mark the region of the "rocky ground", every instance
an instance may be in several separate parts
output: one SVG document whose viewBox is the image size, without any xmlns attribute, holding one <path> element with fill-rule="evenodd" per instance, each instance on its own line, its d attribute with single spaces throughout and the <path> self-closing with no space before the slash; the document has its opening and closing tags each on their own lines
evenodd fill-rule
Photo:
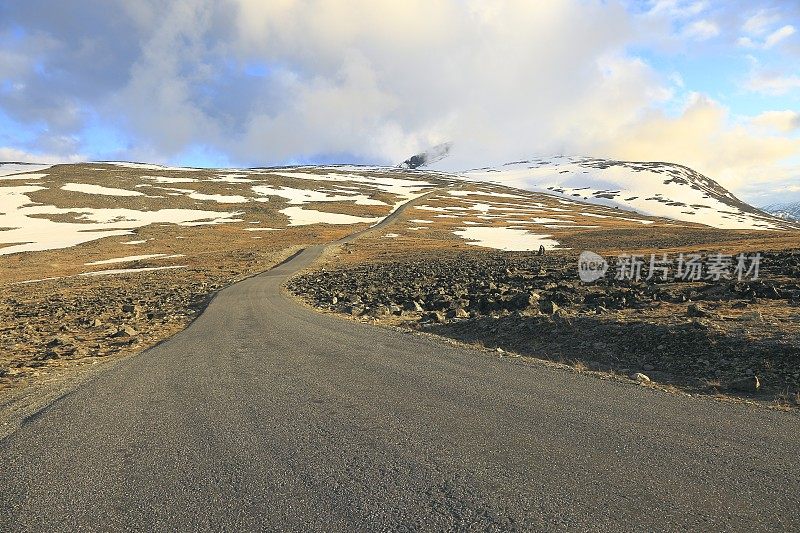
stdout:
<svg viewBox="0 0 800 533">
<path fill-rule="evenodd" d="M 184 272 L 167 277 L 162 273 L 139 273 L 136 280 L 109 277 L 99 280 L 74 279 L 50 282 L 46 291 L 11 291 L 0 302 L 0 326 L 2 333 L 0 344 L 0 389 L 68 366 L 89 363 L 125 352 L 137 351 L 183 328 L 205 305 L 212 293 L 226 284 L 228 280 L 205 275 L 187 276 Z"/>
<path fill-rule="evenodd" d="M 14 424 L 73 387 L 107 364 L 146 349 L 184 329 L 204 308 L 218 290 L 240 279 L 267 269 L 292 253 L 297 247 L 271 248 L 246 252 L 227 250 L 222 253 L 209 251 L 207 247 L 195 245 L 196 257 L 181 257 L 188 265 L 184 268 L 98 276 L 67 275 L 31 282 L 12 282 L 2 285 L 0 293 L 0 437 Z M 129 262 L 123 266 L 135 268 L 156 268 L 164 262 L 159 258 Z M 28 261 L 18 267 L 24 277 L 37 273 Z M 70 262 L 60 269 L 68 273 L 75 267 Z M 42 266 L 52 272 L 52 263 L 46 261 Z"/>
<path fill-rule="evenodd" d="M 678 387 L 688 391 L 765 400 L 786 406 L 798 405 L 800 397 L 800 251 L 764 253 L 759 280 L 681 281 L 653 279 L 649 281 L 614 280 L 612 275 L 590 285 L 578 280 L 575 254 L 565 253 L 540 257 L 528 252 L 438 252 L 408 258 L 322 269 L 292 279 L 289 289 L 315 306 L 346 315 L 424 331 L 509 352 L 569 364 L 579 369 L 621 374 L 645 383 Z"/>
</svg>

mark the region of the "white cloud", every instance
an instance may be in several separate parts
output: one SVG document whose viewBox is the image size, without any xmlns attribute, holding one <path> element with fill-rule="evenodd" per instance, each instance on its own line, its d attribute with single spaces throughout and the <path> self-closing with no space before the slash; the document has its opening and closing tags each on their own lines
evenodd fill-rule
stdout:
<svg viewBox="0 0 800 533">
<path fill-rule="evenodd" d="M 764 132 L 762 128 L 736 123 L 727 108 L 703 95 L 695 93 L 689 96 L 681 114 L 673 117 L 658 111 L 652 112 L 633 124 L 607 143 L 598 140 L 597 145 L 600 152 L 612 153 L 620 157 L 636 160 L 660 160 L 681 162 L 719 181 L 736 192 L 748 192 L 754 180 L 763 186 L 764 182 L 775 182 L 798 174 L 781 164 L 800 152 L 800 140 Z M 760 122 L 777 118 L 761 116 Z"/>
<path fill-rule="evenodd" d="M 685 87 L 679 72 L 659 72 L 629 50 L 644 47 L 656 55 L 713 50 L 738 40 L 770 64 L 766 54 L 788 53 L 796 41 L 776 26 L 790 21 L 766 10 L 747 19 L 750 4 L 745 0 L 729 3 L 665 0 L 650 3 L 646 12 L 627 8 L 631 2 L 611 0 L 439 0 L 375 1 L 337 0 L 182 0 L 177 2 L 108 0 L 118 8 L 105 25 L 83 26 L 81 21 L 105 16 L 93 2 L 67 8 L 53 3 L 51 17 L 41 17 L 34 0 L 13 7 L 27 13 L 28 35 L 47 35 L 46 44 L 0 52 L 0 71 L 22 87 L 11 100 L 0 100 L 3 108 L 18 111 L 13 120 L 47 124 L 49 144 L 36 147 L 69 158 L 81 147 L 75 127 L 91 113 L 102 126 L 121 127 L 131 146 L 116 158 L 174 162 L 192 150 L 225 156 L 235 164 L 263 164 L 322 158 L 394 163 L 419 150 L 444 141 L 453 141 L 466 166 L 555 153 L 674 161 L 692 165 L 734 186 L 753 169 L 778 165 L 793 141 L 767 134 L 767 117 L 750 120 L 732 116 L 720 105 L 695 95 L 676 118 L 665 111 L 681 105 Z M 786 93 L 800 86 L 796 73 L 766 70 L 756 63 L 746 89 L 771 94 Z M 60 77 L 37 79 L 35 66 L 59 65 Z M 261 74 L 246 74 L 249 66 Z"/>
<path fill-rule="evenodd" d="M 669 75 L 669 79 L 676 87 L 681 88 L 685 87 L 685 82 L 683 78 L 679 72 L 674 72 Z"/>
<path fill-rule="evenodd" d="M 701 19 L 689 24 L 683 33 L 683 37 L 698 40 L 706 40 L 717 36 L 720 34 L 720 30 L 719 26 L 712 22 L 707 20 Z"/>
<path fill-rule="evenodd" d="M 650 15 L 667 15 L 676 18 L 690 17 L 698 14 L 704 11 L 708 6 L 708 2 L 704 1 L 686 0 L 656 0 L 648 13 Z"/>
<path fill-rule="evenodd" d="M 749 34 L 757 36 L 764 35 L 770 27 L 780 20 L 780 15 L 774 11 L 760 10 L 746 20 L 742 27 L 743 30 Z"/>
<path fill-rule="evenodd" d="M 795 28 L 791 25 L 785 25 L 771 33 L 766 39 L 763 46 L 767 49 L 771 48 L 783 40 L 791 36 L 796 32 Z"/>
<path fill-rule="evenodd" d="M 747 48 L 761 48 L 766 50 L 770 49 L 796 33 L 796 28 L 791 24 L 784 24 L 778 27 L 781 22 L 785 22 L 791 15 L 782 14 L 777 9 L 767 10 L 762 9 L 751 16 L 742 24 L 741 30 L 746 34 L 738 38 L 737 43 L 741 46 Z"/>
<path fill-rule="evenodd" d="M 743 85 L 748 91 L 774 96 L 784 95 L 800 88 L 800 76 L 790 75 L 775 71 L 762 69 L 753 71 Z"/>
<path fill-rule="evenodd" d="M 0 146 L 0 162 L 46 163 L 54 164 L 59 163 L 68 163 L 84 161 L 86 160 L 85 156 L 78 154 L 66 155 L 62 155 L 43 153 L 35 153 L 11 147 L 4 147 Z"/>
<path fill-rule="evenodd" d="M 765 112 L 751 119 L 753 125 L 763 129 L 779 133 L 791 133 L 800 129 L 800 112 L 789 110 L 771 111 Z"/>
<path fill-rule="evenodd" d="M 231 149 L 252 150 L 257 147 L 279 154 L 347 151 L 394 162 L 406 158 L 409 152 L 449 139 L 476 147 L 476 156 L 502 157 L 554 145 L 552 130 L 562 127 L 559 117 L 596 99 L 611 99 L 617 92 L 600 59 L 620 53 L 632 34 L 629 15 L 618 5 L 570 0 L 554 2 L 424 2 L 415 0 L 411 2 L 350 2 L 305 4 L 241 1 L 237 21 L 241 38 L 236 45 L 241 52 L 290 63 L 299 74 L 279 90 L 293 94 L 288 106 L 266 112 L 258 112 L 249 118 L 243 141 Z M 626 91 L 637 98 L 643 86 Z M 633 84 L 618 74 L 619 83 Z"/>
<path fill-rule="evenodd" d="M 754 48 L 757 46 L 756 44 L 751 38 L 747 37 L 741 37 L 737 39 L 737 44 L 745 48 Z"/>
</svg>

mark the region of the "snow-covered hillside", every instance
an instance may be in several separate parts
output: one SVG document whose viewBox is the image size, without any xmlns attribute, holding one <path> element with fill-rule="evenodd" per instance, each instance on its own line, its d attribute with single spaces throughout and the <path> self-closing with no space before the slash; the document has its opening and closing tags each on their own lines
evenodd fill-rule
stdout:
<svg viewBox="0 0 800 533">
<path fill-rule="evenodd" d="M 800 222 L 800 202 L 773 204 L 762 207 L 762 210 L 772 215 L 785 220 L 797 222 Z"/>
<path fill-rule="evenodd" d="M 270 169 L 203 169 L 120 162 L 80 164 L 40 165 L 0 163 L 0 255 L 68 248 L 108 237 L 130 236 L 149 226 L 194 227 L 225 224 L 235 226 L 245 232 L 275 232 L 319 224 L 332 225 L 375 224 L 400 205 L 432 189 L 435 183 L 393 168 L 339 166 L 285 167 Z M 139 239 L 118 244 L 145 243 Z M 436 178 L 440 184 L 448 181 Z"/>
<path fill-rule="evenodd" d="M 682 165 L 658 162 L 630 162 L 590 158 L 559 156 L 551 158 L 518 161 L 499 166 L 474 169 L 456 173 L 463 178 L 487 182 L 538 192 L 544 192 L 575 200 L 635 211 L 642 214 L 702 224 L 723 229 L 785 229 L 791 227 L 791 223 L 763 212 L 741 201 L 715 181 Z"/>
</svg>

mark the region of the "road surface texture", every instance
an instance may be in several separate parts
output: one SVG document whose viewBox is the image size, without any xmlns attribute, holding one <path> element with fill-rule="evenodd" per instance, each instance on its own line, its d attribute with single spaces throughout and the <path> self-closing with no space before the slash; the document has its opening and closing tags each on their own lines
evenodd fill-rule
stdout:
<svg viewBox="0 0 800 533">
<path fill-rule="evenodd" d="M 498 358 L 426 337 L 352 322 L 302 307 L 280 292 L 288 276 L 312 263 L 324 249 L 312 246 L 273 270 L 224 289 L 188 329 L 144 353 L 121 362 L 27 420 L 21 429 L 0 442 L 0 531 L 148 530 L 159 531 L 282 529 L 298 531 L 406 530 L 797 530 L 800 525 L 800 423 L 795 415 L 668 394 L 636 386 L 597 379 L 511 358 Z"/>
</svg>

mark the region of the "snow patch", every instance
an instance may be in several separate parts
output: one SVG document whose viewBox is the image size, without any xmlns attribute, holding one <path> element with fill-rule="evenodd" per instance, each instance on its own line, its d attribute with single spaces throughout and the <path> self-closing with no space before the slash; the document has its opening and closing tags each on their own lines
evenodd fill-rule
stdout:
<svg viewBox="0 0 800 533">
<path fill-rule="evenodd" d="M 160 253 L 155 254 L 128 256 L 84 263 L 84 265 L 88 266 L 110 264 L 129 262 L 155 258 L 160 258 L 164 259 L 184 257 L 184 254 L 175 254 L 171 255 Z"/>
<path fill-rule="evenodd" d="M 62 279 L 59 277 L 47 277 L 49 278 L 44 278 L 27 280 L 21 281 L 14 283 L 15 285 L 20 284 L 25 284 L 34 283 L 53 280 Z"/>
<path fill-rule="evenodd" d="M 89 194 L 126 197 L 139 196 L 144 196 L 144 193 L 123 189 L 113 188 L 90 184 L 68 183 L 61 187 L 62 190 L 73 192 L 79 192 Z"/>
<path fill-rule="evenodd" d="M 68 248 L 79 244 L 110 236 L 131 235 L 133 229 L 156 223 L 171 223 L 181 225 L 216 224 L 241 221 L 233 217 L 239 213 L 182 209 L 165 209 L 153 211 L 142 211 L 127 209 L 60 208 L 52 206 L 33 204 L 27 194 L 46 189 L 39 186 L 17 186 L 13 187 L 0 187 L 0 228 L 12 228 L 0 231 L 0 244 L 11 244 L 0 249 L 0 255 L 23 252 Z M 33 215 L 57 215 L 74 213 L 76 222 L 59 222 Z"/>
<path fill-rule="evenodd" d="M 155 176 L 145 175 L 140 178 L 153 181 L 160 184 L 169 184 L 184 183 L 197 182 L 201 180 L 195 178 L 187 177 L 177 177 Z"/>
<path fill-rule="evenodd" d="M 214 201 L 218 203 L 246 203 L 251 200 L 243 196 L 239 195 L 206 194 L 200 193 L 195 191 L 187 195 L 192 199 L 204 201 Z"/>
<path fill-rule="evenodd" d="M 358 174 L 331 172 L 318 174 L 309 172 L 283 171 L 270 173 L 276 175 L 300 179 L 323 181 L 334 181 L 338 182 L 349 181 L 369 186 L 377 190 L 397 195 L 410 200 L 414 195 L 433 186 L 430 182 L 398 178 L 373 176 Z M 387 172 L 388 169 L 377 167 L 366 167 L 362 168 L 352 167 L 360 171 Z M 339 167 L 344 171 L 347 167 Z"/>
<path fill-rule="evenodd" d="M 514 194 L 502 193 L 491 191 L 470 191 L 458 190 L 456 191 L 449 191 L 449 195 L 458 197 L 475 196 L 488 196 L 504 198 L 521 199 L 526 199 L 526 197 L 524 196 Z"/>
<path fill-rule="evenodd" d="M 262 196 L 278 196 L 287 199 L 289 205 L 299 205 L 311 202 L 329 202 L 352 201 L 357 205 L 387 205 L 386 203 L 378 200 L 372 199 L 363 194 L 333 195 L 323 191 L 308 189 L 300 189 L 288 187 L 275 188 L 265 185 L 251 187 L 253 191 Z"/>
<path fill-rule="evenodd" d="M 11 179 L 6 177 L 14 175 L 43 171 L 52 167 L 51 165 L 16 163 L 0 163 L 0 178 Z M 32 178 L 31 173 L 14 179 L 37 179 L 40 177 L 46 176 L 48 174 L 36 174 L 37 178 Z"/>
<path fill-rule="evenodd" d="M 149 267 L 140 268 L 120 269 L 112 269 L 81 273 L 80 276 L 86 276 L 90 277 L 108 275 L 135 273 L 163 270 L 186 268 L 186 265 L 177 265 L 173 266 Z"/>
<path fill-rule="evenodd" d="M 155 170 L 178 171 L 199 171 L 204 169 L 181 167 L 173 167 L 154 164 L 150 164 L 127 162 L 101 162 L 101 164 L 106 164 L 135 169 Z"/>
<path fill-rule="evenodd" d="M 342 225 L 364 223 L 373 223 L 382 219 L 380 218 L 367 218 L 344 214 L 324 212 L 295 206 L 296 207 L 287 207 L 279 212 L 290 218 L 289 226 L 298 226 L 315 224 L 319 223 L 323 224 Z"/>
<path fill-rule="evenodd" d="M 222 182 L 233 183 L 248 183 L 257 181 L 246 177 L 246 174 L 225 174 L 221 175 L 218 175 L 210 179 L 210 181 Z"/>
<path fill-rule="evenodd" d="M 525 230 L 502 227 L 473 227 L 463 228 L 452 232 L 470 242 L 466 244 L 508 251 L 525 251 L 538 250 L 542 245 L 546 248 L 557 248 L 561 245 L 549 235 L 533 234 Z"/>
</svg>

